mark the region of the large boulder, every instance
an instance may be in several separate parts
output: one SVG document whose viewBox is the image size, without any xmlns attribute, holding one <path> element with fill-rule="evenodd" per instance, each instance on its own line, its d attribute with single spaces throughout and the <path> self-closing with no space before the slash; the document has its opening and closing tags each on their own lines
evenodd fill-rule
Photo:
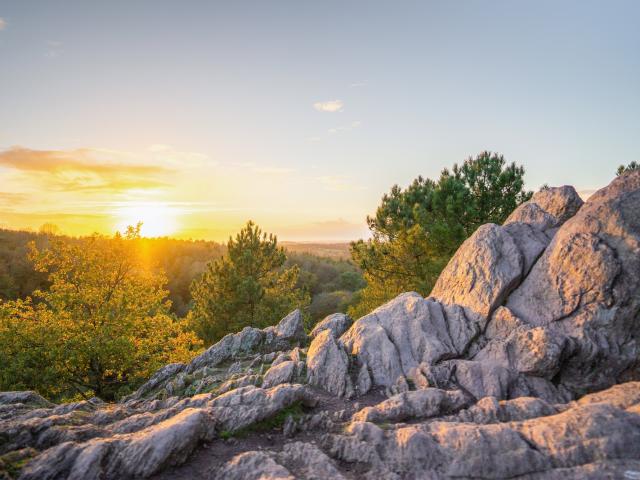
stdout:
<svg viewBox="0 0 640 480">
<path fill-rule="evenodd" d="M 526 324 L 545 327 L 549 333 L 548 337 L 567 336 L 573 343 L 571 350 L 566 352 L 557 380 L 576 394 L 607 387 L 625 376 L 632 375 L 640 355 L 640 200 L 640 170 L 617 178 L 607 187 L 593 194 L 580 210 L 558 230 L 552 242 L 521 285 L 509 296 L 505 306 Z"/>
<path fill-rule="evenodd" d="M 346 351 L 350 360 L 356 362 L 358 368 L 351 370 L 360 372 L 360 376 L 368 376 L 371 382 L 359 377 L 359 383 L 385 387 L 394 393 L 409 390 L 411 383 L 420 386 L 427 386 L 422 366 L 461 354 L 466 349 L 468 342 L 481 330 L 476 318 L 468 318 L 461 307 L 444 308 L 440 303 L 420 297 L 416 292 L 403 294 L 355 322 L 351 328 L 337 341 Z"/>
<path fill-rule="evenodd" d="M 466 240 L 449 262 L 438 279 L 430 296 L 444 304 L 455 304 L 463 306 L 470 316 L 482 318 L 482 326 L 493 311 L 517 285 L 521 279 L 525 265 L 524 257 L 515 240 L 504 227 L 493 224 L 487 224 L 480 227 L 470 238 Z M 540 251 L 547 245 L 542 244 Z"/>
</svg>

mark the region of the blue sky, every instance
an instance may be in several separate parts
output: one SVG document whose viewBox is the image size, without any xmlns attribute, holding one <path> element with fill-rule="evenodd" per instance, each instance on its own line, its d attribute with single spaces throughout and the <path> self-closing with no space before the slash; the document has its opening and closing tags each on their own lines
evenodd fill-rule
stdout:
<svg viewBox="0 0 640 480">
<path fill-rule="evenodd" d="M 483 150 L 495 150 L 525 167 L 528 188 L 569 183 L 586 192 L 609 183 L 617 166 L 640 158 L 640 1 L 488 2 L 266 1 L 203 2 L 131 1 L 88 2 L 0 1 L 0 225 L 35 228 L 49 218 L 70 233 L 107 232 L 136 216 L 172 218 L 172 234 L 223 239 L 250 217 L 285 240 L 345 240 L 365 234 L 365 215 L 373 213 L 382 195 L 395 183 L 405 185 L 418 175 L 435 177 L 445 168 Z"/>
</svg>

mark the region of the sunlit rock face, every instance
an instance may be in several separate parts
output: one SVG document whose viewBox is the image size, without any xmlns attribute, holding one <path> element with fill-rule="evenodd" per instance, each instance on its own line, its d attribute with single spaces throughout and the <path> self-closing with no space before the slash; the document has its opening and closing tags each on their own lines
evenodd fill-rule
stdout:
<svg viewBox="0 0 640 480">
<path fill-rule="evenodd" d="M 637 336 L 640 328 L 640 173 L 619 177 L 584 204 L 572 187 L 550 188 L 539 192 L 513 212 L 503 226 L 488 224 L 481 227 L 461 246 L 441 274 L 429 298 L 425 299 L 414 293 L 404 294 L 358 320 L 337 340 L 350 358 L 351 383 L 358 386 L 358 377 L 366 388 L 355 389 L 357 394 L 364 394 L 368 388 L 383 387 L 390 394 L 431 386 L 442 388 L 461 388 L 477 399 L 488 395 L 504 398 L 533 395 L 552 401 L 564 401 L 584 393 L 612 385 L 631 371 L 638 358 Z M 338 355 L 324 358 L 325 369 L 332 369 Z M 310 356 L 317 368 L 318 360 Z"/>
<path fill-rule="evenodd" d="M 640 478 L 640 346 L 640 171 L 619 177 L 583 204 L 572 186 L 545 189 L 514 211 L 503 225 L 482 225 L 461 247 L 446 266 L 428 299 L 408 291 L 354 322 L 344 314 L 329 315 L 306 336 L 300 311 L 292 312 L 277 325 L 262 330 L 249 327 L 227 336 L 187 364 L 169 364 L 158 371 L 135 393 L 118 404 L 106 404 L 98 399 L 55 406 L 33 392 L 0 392 L 0 478 L 47 479 L 193 478 L 212 479 L 319 479 L 332 478 L 399 479 L 484 478 L 563 479 Z"/>
</svg>

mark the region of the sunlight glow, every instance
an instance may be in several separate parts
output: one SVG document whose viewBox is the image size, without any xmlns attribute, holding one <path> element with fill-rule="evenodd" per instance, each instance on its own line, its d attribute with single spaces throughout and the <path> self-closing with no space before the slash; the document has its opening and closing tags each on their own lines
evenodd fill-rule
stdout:
<svg viewBox="0 0 640 480">
<path fill-rule="evenodd" d="M 117 219 L 117 223 L 116 227 L 118 231 L 124 231 L 128 225 L 135 226 L 138 222 L 142 222 L 141 235 L 147 237 L 152 237 L 167 236 L 175 233 L 178 227 L 177 217 L 179 213 L 176 209 L 162 203 L 152 202 L 129 203 L 122 206 L 115 211 L 114 215 Z"/>
</svg>

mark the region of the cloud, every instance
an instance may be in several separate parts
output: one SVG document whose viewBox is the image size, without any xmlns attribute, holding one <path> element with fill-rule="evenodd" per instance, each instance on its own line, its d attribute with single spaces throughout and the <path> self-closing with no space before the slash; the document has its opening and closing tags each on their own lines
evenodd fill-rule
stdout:
<svg viewBox="0 0 640 480">
<path fill-rule="evenodd" d="M 361 82 L 355 82 L 351 84 L 350 83 L 350 88 L 356 88 L 363 87 L 367 85 L 367 82 L 365 81 Z"/>
<path fill-rule="evenodd" d="M 166 181 L 161 178 L 173 171 L 162 166 L 122 161 L 131 158 L 131 154 L 97 149 L 55 150 L 36 150 L 20 147 L 14 147 L 0 152 L 0 165 L 21 173 L 31 179 L 45 184 L 47 188 L 64 191 L 119 191 L 130 188 L 151 188 L 165 185 Z"/>
<path fill-rule="evenodd" d="M 18 204 L 22 204 L 26 202 L 28 198 L 26 194 L 20 193 L 4 192 L 0 192 L 0 205 L 9 206 L 14 206 Z"/>
<path fill-rule="evenodd" d="M 1 16 L 0 18 L 0 31 L 5 29 L 7 25 L 6 19 L 5 21 Z"/>
<path fill-rule="evenodd" d="M 313 104 L 314 108 L 318 111 L 325 112 L 339 112 L 343 110 L 344 105 L 341 100 L 331 100 L 329 101 L 321 102 L 317 102 Z"/>
</svg>

